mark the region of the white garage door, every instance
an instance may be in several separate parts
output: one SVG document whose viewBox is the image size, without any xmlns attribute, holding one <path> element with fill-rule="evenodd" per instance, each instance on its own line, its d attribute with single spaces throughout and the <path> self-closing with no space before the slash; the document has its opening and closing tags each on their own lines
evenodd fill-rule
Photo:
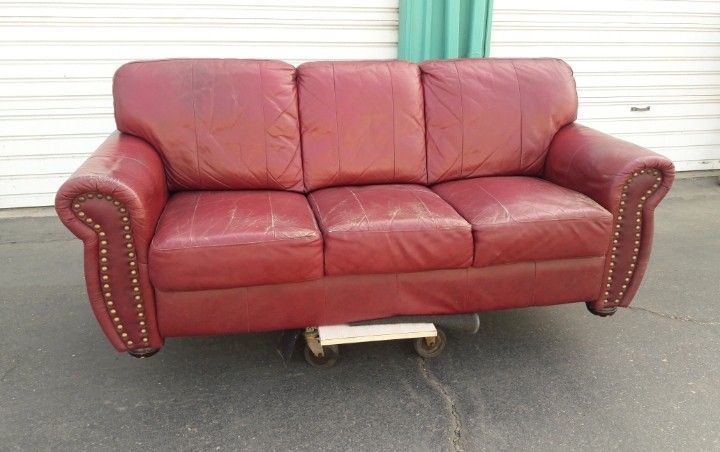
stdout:
<svg viewBox="0 0 720 452">
<path fill-rule="evenodd" d="M 105 1 L 73 0 L 72 2 L 18 1 L 0 3 L 0 208 L 51 205 L 57 188 L 67 177 L 115 128 L 112 115 L 111 78 L 115 69 L 128 60 L 176 57 L 222 57 L 282 59 L 295 64 L 306 60 L 395 58 L 397 50 L 397 0 L 262 0 L 193 0 Z"/>
<path fill-rule="evenodd" d="M 582 123 L 650 148 L 672 159 L 678 170 L 720 169 L 720 0 L 697 0 L 687 1 L 665 0 L 542 0 L 494 0 L 491 55 L 500 57 L 535 56 L 563 57 L 574 68 L 580 100 L 579 119 Z"/>
</svg>

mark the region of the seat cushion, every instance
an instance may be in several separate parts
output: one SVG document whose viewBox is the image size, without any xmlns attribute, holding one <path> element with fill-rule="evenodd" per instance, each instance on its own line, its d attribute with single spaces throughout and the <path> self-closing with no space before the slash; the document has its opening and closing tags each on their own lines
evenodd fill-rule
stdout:
<svg viewBox="0 0 720 452">
<path fill-rule="evenodd" d="M 472 225 L 475 253 L 473 263 L 474 267 L 520 262 L 606 255 L 611 237 L 612 217 L 610 213 L 587 196 L 567 189 L 538 178 L 517 176 L 513 177 L 486 177 L 447 182 L 434 186 L 433 190 L 451 205 Z"/>
<path fill-rule="evenodd" d="M 309 199 L 322 231 L 325 248 L 325 273 L 330 275 L 345 274 L 402 272 L 469 267 L 472 260 L 472 241 L 470 225 L 450 206 L 428 188 L 416 185 L 376 185 L 357 187 L 338 187 L 323 189 L 310 194 Z"/>
<path fill-rule="evenodd" d="M 302 281 L 323 276 L 322 238 L 305 196 L 297 193 L 273 191 L 220 191 L 216 192 L 185 192 L 176 194 L 171 197 L 160 219 L 149 253 L 150 277 L 156 288 L 163 290 L 193 290 L 236 287 Z"/>
</svg>

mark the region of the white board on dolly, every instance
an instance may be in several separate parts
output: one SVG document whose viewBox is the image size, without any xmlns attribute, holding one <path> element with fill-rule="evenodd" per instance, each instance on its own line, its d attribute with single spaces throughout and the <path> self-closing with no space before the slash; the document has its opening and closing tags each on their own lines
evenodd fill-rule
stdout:
<svg viewBox="0 0 720 452">
<path fill-rule="evenodd" d="M 432 337 L 436 337 L 438 333 L 434 324 L 430 323 L 397 323 L 392 324 L 352 325 L 330 325 L 318 327 L 318 335 L 321 346 L 355 343 L 417 338 Z"/>
</svg>

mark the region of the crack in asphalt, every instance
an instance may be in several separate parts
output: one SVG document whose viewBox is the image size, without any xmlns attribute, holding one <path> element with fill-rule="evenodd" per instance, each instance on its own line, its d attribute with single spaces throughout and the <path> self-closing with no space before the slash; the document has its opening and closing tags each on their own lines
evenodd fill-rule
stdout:
<svg viewBox="0 0 720 452">
<path fill-rule="evenodd" d="M 640 306 L 627 306 L 631 310 L 637 310 L 647 312 L 653 315 L 669 319 L 674 320 L 687 322 L 702 326 L 716 326 L 720 325 L 720 322 L 716 321 L 707 321 L 697 320 L 693 318 L 689 317 L 678 316 L 657 311 L 647 308 Z"/>
<path fill-rule="evenodd" d="M 460 443 L 461 439 L 462 423 L 454 401 L 447 387 L 438 379 L 436 375 L 427 368 L 425 359 L 418 357 L 418 366 L 424 378 L 432 388 L 436 390 L 443 400 L 451 420 L 449 441 L 450 441 L 455 451 L 461 452 L 464 451 Z"/>
</svg>

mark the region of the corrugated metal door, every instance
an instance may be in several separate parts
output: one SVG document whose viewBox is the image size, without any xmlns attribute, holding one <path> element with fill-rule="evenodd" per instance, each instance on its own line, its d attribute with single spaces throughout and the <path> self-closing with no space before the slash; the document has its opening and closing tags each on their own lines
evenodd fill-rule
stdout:
<svg viewBox="0 0 720 452">
<path fill-rule="evenodd" d="M 222 57 L 282 59 L 294 64 L 307 60 L 396 58 L 397 44 L 397 0 L 356 0 L 340 2 L 333 0 L 202 0 L 99 1 L 74 0 L 70 2 L 15 1 L 0 3 L 0 208 L 51 205 L 57 188 L 115 127 L 112 115 L 111 77 L 118 66 L 129 60 L 176 57 Z"/>
<path fill-rule="evenodd" d="M 570 1 L 560 0 L 494 0 L 491 56 L 503 57 L 532 56 L 550 56 L 564 58 L 574 68 L 580 97 L 579 121 L 588 125 L 652 149 L 671 158 L 679 170 L 720 169 L 720 1 L 638 0 Z"/>
</svg>

